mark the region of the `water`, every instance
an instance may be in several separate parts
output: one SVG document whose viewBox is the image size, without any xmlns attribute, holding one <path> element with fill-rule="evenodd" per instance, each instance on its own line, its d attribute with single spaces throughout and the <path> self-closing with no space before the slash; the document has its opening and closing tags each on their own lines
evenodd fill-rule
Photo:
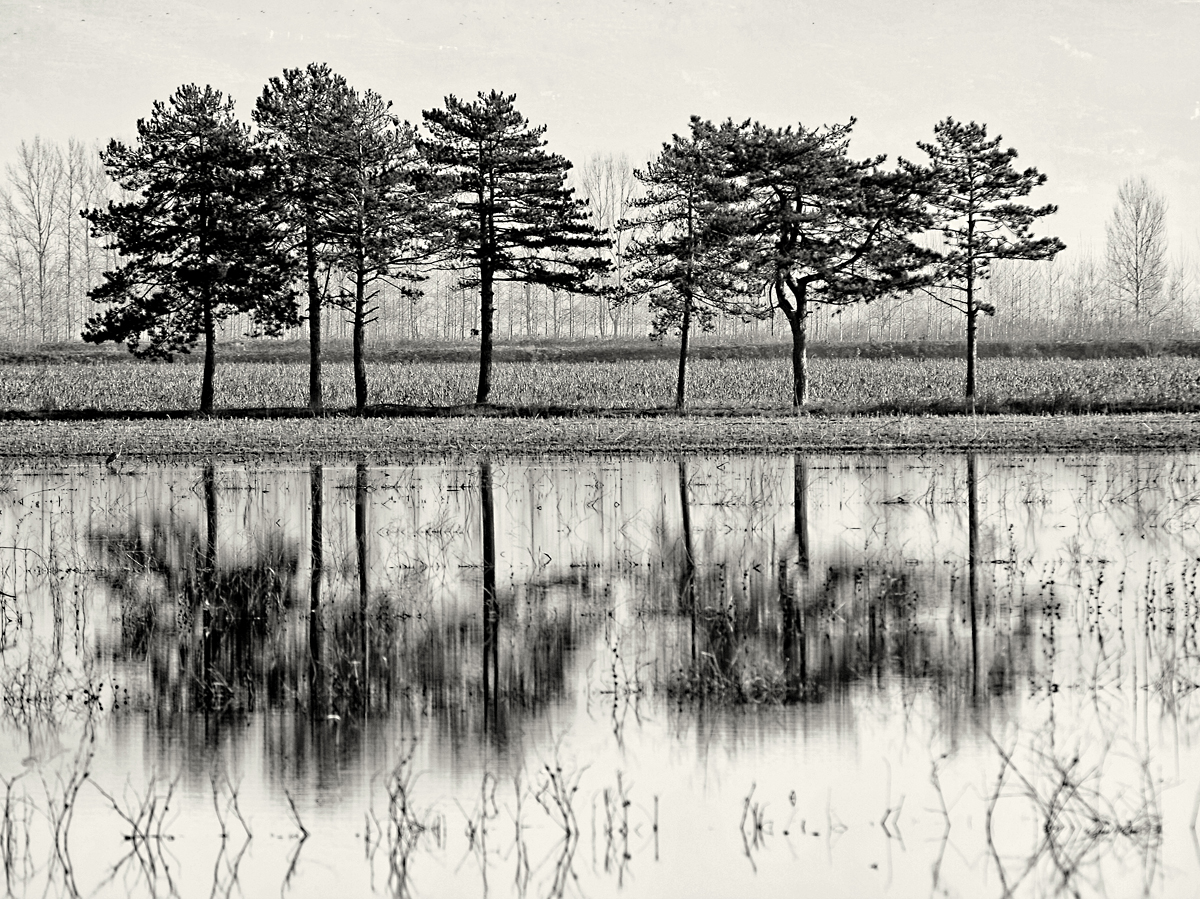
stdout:
<svg viewBox="0 0 1200 899">
<path fill-rule="evenodd" d="M 1200 853 L 1193 827 L 1200 798 L 1199 653 L 1200 455 L 1021 457 L 719 457 L 459 462 L 382 467 L 363 464 L 17 467 L 0 477 L 0 788 L 0 862 L 10 895 L 728 896 L 808 893 L 823 896 L 1193 895 Z"/>
</svg>

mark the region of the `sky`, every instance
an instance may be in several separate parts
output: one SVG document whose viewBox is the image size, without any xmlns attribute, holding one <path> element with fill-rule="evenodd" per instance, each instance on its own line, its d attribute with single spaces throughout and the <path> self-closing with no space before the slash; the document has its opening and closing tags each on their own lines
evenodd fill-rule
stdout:
<svg viewBox="0 0 1200 899">
<path fill-rule="evenodd" d="M 1058 204 L 1057 214 L 1039 221 L 1035 234 L 1057 234 L 1072 250 L 1100 252 L 1121 181 L 1143 176 L 1166 198 L 1172 251 L 1200 259 L 1200 0 L 724 0 L 521 0 L 347 3 L 327 0 L 53 0 L 43 3 L 0 0 L 0 161 L 12 161 L 20 140 L 132 140 L 139 119 L 184 83 L 210 84 L 233 97 L 245 121 L 267 80 L 287 69 L 323 61 L 359 89 L 371 89 L 394 102 L 397 113 L 415 123 L 449 94 L 470 98 L 493 89 L 517 94 L 517 107 L 533 124 L 546 125 L 549 147 L 578 165 L 594 154 L 626 154 L 634 166 L 643 164 L 695 114 L 714 120 L 756 119 L 768 125 L 840 123 L 856 117 L 851 154 L 925 160 L 915 142 L 932 138 L 933 125 L 946 117 L 984 123 L 1019 153 L 1018 165 L 1035 167 L 1049 179 L 1029 197 L 1034 205 Z"/>
</svg>

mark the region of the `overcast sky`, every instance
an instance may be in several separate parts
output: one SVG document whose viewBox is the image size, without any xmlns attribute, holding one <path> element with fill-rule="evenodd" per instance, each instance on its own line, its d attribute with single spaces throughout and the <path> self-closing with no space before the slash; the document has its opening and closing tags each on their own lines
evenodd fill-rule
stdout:
<svg viewBox="0 0 1200 899">
<path fill-rule="evenodd" d="M 834 123 L 857 117 L 852 153 L 925 158 L 915 147 L 942 117 L 980 121 L 1050 179 L 1030 200 L 1060 205 L 1059 214 L 1040 223 L 1037 234 L 1055 233 L 1073 248 L 1103 249 L 1104 227 L 1122 179 L 1145 175 L 1167 199 L 1173 247 L 1200 258 L 1200 0 L 826 0 L 726 0 L 628 0 L 342 3 L 314 0 L 52 0 L 44 3 L 0 0 L 0 159 L 11 159 L 20 139 L 132 139 L 137 120 L 183 83 L 211 84 L 232 96 L 245 120 L 267 79 L 290 67 L 325 61 L 357 88 L 376 90 L 414 123 L 449 92 L 465 98 L 493 88 L 517 94 L 517 106 L 534 124 L 546 124 L 550 147 L 580 165 L 592 153 L 627 153 L 635 166 L 644 162 L 695 113 L 713 120 L 754 118 L 771 125 Z"/>
</svg>

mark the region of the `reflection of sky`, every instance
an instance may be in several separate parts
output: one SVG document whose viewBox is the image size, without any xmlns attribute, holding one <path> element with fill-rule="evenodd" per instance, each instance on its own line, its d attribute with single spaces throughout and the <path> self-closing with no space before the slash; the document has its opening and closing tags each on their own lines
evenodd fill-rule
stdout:
<svg viewBox="0 0 1200 899">
<path fill-rule="evenodd" d="M 479 660 L 473 628 L 481 606 L 483 536 L 478 464 L 369 469 L 365 494 L 371 592 L 424 619 L 405 647 L 455 640 L 460 709 L 436 710 L 399 699 L 386 716 L 311 721 L 299 706 L 229 717 L 186 714 L 164 721 L 136 687 L 150 684 L 149 659 L 121 654 L 119 597 L 97 583 L 88 535 L 130 533 L 159 522 L 201 545 L 205 538 L 205 495 L 199 467 L 171 467 L 119 475 L 98 471 L 10 471 L 0 508 L 0 588 L 13 595 L 1 624 L 6 691 L 20 672 L 49 672 L 63 658 L 73 673 L 134 687 L 133 706 L 104 718 L 94 777 L 111 787 L 132 772 L 187 768 L 181 789 L 198 822 L 211 805 L 207 773 L 216 758 L 245 782 L 245 803 L 280 834 L 288 828 L 281 790 L 290 789 L 324 843 L 343 847 L 407 734 L 422 734 L 415 761 L 428 802 L 440 802 L 458 834 L 484 771 L 535 778 L 547 760 L 586 770 L 587 815 L 595 816 L 619 769 L 633 786 L 644 837 L 653 795 L 662 804 L 662 863 L 642 844 L 637 895 L 662 894 L 673 878 L 750 889 L 728 865 L 745 854 L 736 826 L 747 791 L 769 805 L 775 850 L 755 856 L 762 869 L 752 888 L 787 883 L 802 859 L 823 891 L 879 888 L 867 873 L 892 858 L 893 893 L 925 895 L 941 821 L 929 771 L 936 762 L 958 842 L 941 871 L 965 893 L 975 893 L 979 871 L 954 859 L 985 851 L 981 807 L 999 767 L 992 739 L 1015 754 L 1030 779 L 1076 752 L 1110 780 L 1098 786 L 1117 808 L 1140 789 L 1135 760 L 1145 755 L 1173 825 L 1188 818 L 1198 762 L 1189 705 L 1196 669 L 1199 472 L 1196 456 L 979 458 L 980 653 L 985 695 L 974 696 L 960 669 L 967 665 L 968 477 L 964 457 L 807 457 L 809 574 L 797 573 L 796 458 L 778 456 L 647 460 L 495 461 L 492 468 L 498 591 L 506 603 L 500 642 L 508 678 L 537 670 L 521 653 L 545 650 L 538 635 L 567 634 L 578 643 L 562 656 L 564 692 L 510 717 L 509 744 L 494 746 L 468 721 Z M 854 675 L 844 691 L 812 704 L 754 709 L 674 703 L 660 689 L 669 667 L 687 659 L 690 628 L 673 595 L 683 563 L 686 501 L 701 604 L 741 610 L 739 660 L 770 663 L 782 622 L 775 586 L 782 562 L 810 610 L 810 646 L 837 652 Z M 251 562 L 269 543 L 296 549 L 301 600 L 309 583 L 312 470 L 306 466 L 283 470 L 224 468 L 216 471 L 220 567 Z M 323 467 L 324 602 L 334 609 L 357 602 L 354 466 Z M 77 703 L 42 718 L 8 712 L 0 741 L 0 775 L 65 762 L 76 743 Z M 878 681 L 864 668 L 865 607 L 900 578 L 916 603 L 911 613 L 884 608 L 889 650 Z M 1007 802 L 1006 846 L 1019 855 L 1033 807 Z M 906 849 L 880 833 L 877 822 L 905 794 Z M 430 883 L 449 884 L 462 870 L 450 852 L 425 859 Z M 330 869 L 324 861 L 300 878 L 299 895 L 318 895 Z M 288 619 L 286 659 L 304 659 L 306 632 Z M 263 845 L 246 883 L 269 883 L 273 855 Z M 172 636 L 168 664 L 181 664 L 187 641 Z M 211 822 L 186 824 L 196 841 L 211 837 Z M 591 861 L 593 893 L 613 891 Z M 831 572 L 867 571 L 861 583 Z"/>
</svg>

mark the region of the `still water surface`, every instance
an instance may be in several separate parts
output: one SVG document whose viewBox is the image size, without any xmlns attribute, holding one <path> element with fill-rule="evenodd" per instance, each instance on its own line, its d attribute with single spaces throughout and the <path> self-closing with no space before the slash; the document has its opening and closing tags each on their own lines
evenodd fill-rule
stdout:
<svg viewBox="0 0 1200 899">
<path fill-rule="evenodd" d="M 972 457 L 965 456 L 520 460 L 404 465 L 20 467 L 0 475 L 0 859 L 9 895 L 531 896 L 1191 896 L 1200 882 L 1200 848 L 1193 828 L 1200 795 L 1200 645 L 1200 455 Z"/>
</svg>

